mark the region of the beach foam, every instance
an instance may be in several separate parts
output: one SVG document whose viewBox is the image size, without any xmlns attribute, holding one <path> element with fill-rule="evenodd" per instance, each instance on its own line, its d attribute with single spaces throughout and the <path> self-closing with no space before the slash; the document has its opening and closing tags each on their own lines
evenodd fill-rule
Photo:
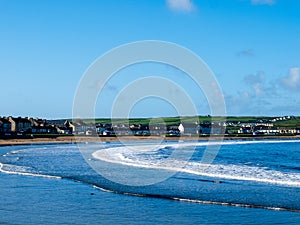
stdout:
<svg viewBox="0 0 300 225">
<path fill-rule="evenodd" d="M 116 164 L 120 164 L 135 167 L 154 169 L 164 170 L 187 173 L 202 176 L 221 179 L 239 180 L 274 184 L 287 186 L 300 187 L 300 173 L 287 173 L 263 167 L 243 165 L 217 164 L 203 164 L 200 162 L 189 162 L 178 160 L 173 158 L 167 159 L 156 153 L 166 148 L 171 149 L 175 149 L 199 146 L 216 145 L 220 144 L 225 145 L 234 145 L 278 143 L 287 143 L 300 142 L 300 140 L 292 141 L 294 140 L 267 140 L 261 141 L 237 141 L 215 142 L 211 143 L 207 142 L 191 143 L 192 142 L 162 145 L 155 149 L 152 145 L 146 145 L 130 146 L 130 149 L 126 146 L 109 148 L 104 150 L 98 150 L 91 155 L 96 159 Z"/>
<path fill-rule="evenodd" d="M 9 164 L 4 164 L 0 163 L 0 172 L 8 174 L 13 174 L 18 175 L 29 176 L 40 177 L 49 178 L 60 179 L 63 177 L 57 176 L 48 175 L 42 174 L 38 174 L 34 173 L 26 172 L 26 167 L 17 166 Z"/>
</svg>

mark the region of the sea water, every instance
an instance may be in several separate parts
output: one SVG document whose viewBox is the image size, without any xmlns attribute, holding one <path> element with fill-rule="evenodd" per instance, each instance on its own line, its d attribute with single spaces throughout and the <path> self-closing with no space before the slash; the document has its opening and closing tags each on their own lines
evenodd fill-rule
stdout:
<svg viewBox="0 0 300 225">
<path fill-rule="evenodd" d="M 183 142 L 167 141 L 157 145 L 151 142 L 132 142 L 128 144 L 114 142 L 108 143 L 60 144 L 29 145 L 25 146 L 8 146 L 0 148 L 0 203 L 0 224 L 106 224 L 110 223 L 119 224 L 280 224 L 300 224 L 300 143 L 296 140 L 253 140 L 249 141 L 226 141 L 222 143 L 213 143 L 213 145 L 221 145 L 213 161 L 208 164 L 202 160 L 209 142 Z M 189 157 L 182 157 L 182 152 L 186 152 Z M 146 186 L 141 181 L 146 182 L 151 180 Z M 154 176 L 159 180 L 152 180 Z"/>
</svg>

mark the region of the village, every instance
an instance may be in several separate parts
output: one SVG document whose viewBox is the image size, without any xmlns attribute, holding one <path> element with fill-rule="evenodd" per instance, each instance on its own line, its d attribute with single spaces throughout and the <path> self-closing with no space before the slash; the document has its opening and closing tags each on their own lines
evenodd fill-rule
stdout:
<svg viewBox="0 0 300 225">
<path fill-rule="evenodd" d="M 287 121 L 295 118 L 289 116 L 283 117 L 273 118 L 265 121 L 260 119 L 244 122 L 239 121 L 213 122 L 206 121 L 200 122 L 186 122 L 171 124 L 169 125 L 157 123 L 130 124 L 120 123 L 99 123 L 85 122 L 81 119 L 71 120 L 49 120 L 37 118 L 19 117 L 0 117 L 0 138 L 4 139 L 15 138 L 20 138 L 53 137 L 65 135 L 100 136 L 163 136 L 178 137 L 183 135 L 188 136 L 201 136 L 214 135 L 241 136 L 276 135 L 296 135 L 300 134 L 300 127 L 275 126 L 277 121 Z"/>
</svg>

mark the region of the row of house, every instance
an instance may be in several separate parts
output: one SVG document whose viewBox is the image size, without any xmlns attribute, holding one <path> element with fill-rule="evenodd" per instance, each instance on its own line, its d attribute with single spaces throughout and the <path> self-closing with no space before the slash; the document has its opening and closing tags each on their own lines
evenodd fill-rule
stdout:
<svg viewBox="0 0 300 225">
<path fill-rule="evenodd" d="M 7 117 L 0 117 L 0 135 L 7 135 L 5 136 L 12 135 L 37 134 L 72 134 L 74 129 L 72 124 L 68 121 L 58 121 L 54 122 L 43 119 L 36 118 L 32 118 L 24 117 L 26 118 L 18 117 L 14 117 L 11 116 Z"/>
<path fill-rule="evenodd" d="M 262 135 L 270 135 L 289 134 L 291 135 L 300 134 L 300 129 L 295 128 L 279 127 L 274 127 L 273 124 L 269 124 L 269 125 L 264 124 L 262 125 L 253 125 L 243 126 L 239 128 L 238 133 L 239 134 L 243 134 Z"/>
<path fill-rule="evenodd" d="M 0 117 L 0 136 L 6 135 L 41 134 L 67 134 L 90 135 L 112 136 L 117 135 L 135 135 L 139 136 L 158 135 L 180 136 L 181 135 L 205 135 L 238 134 L 261 135 L 293 134 L 300 134 L 300 129 L 279 127 L 274 127 L 272 123 L 241 123 L 235 124 L 223 122 L 215 123 L 206 122 L 198 124 L 199 123 L 184 123 L 177 125 L 166 126 L 163 124 L 94 124 L 88 124 L 79 119 L 71 121 L 65 120 L 48 120 L 36 118 L 20 117 Z"/>
<path fill-rule="evenodd" d="M 178 136 L 182 134 L 209 134 L 212 132 L 215 134 L 220 134 L 224 133 L 224 126 L 209 124 L 199 124 L 195 123 L 165 126 L 161 124 L 103 124 L 87 124 L 80 120 L 69 121 L 67 120 L 48 120 L 36 118 L 20 117 L 0 117 L 0 136 L 14 134 L 18 135 L 29 134 L 68 134 L 91 135 L 113 136 L 114 135 L 135 135 L 139 136 L 158 135 L 163 135 Z"/>
</svg>

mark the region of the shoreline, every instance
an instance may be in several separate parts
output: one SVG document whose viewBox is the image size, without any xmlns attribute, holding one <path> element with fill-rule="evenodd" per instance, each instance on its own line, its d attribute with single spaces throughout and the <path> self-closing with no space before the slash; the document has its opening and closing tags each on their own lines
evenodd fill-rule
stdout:
<svg viewBox="0 0 300 225">
<path fill-rule="evenodd" d="M 0 146 L 26 145 L 39 144 L 69 144 L 85 142 L 102 142 L 135 141 L 140 141 L 163 140 L 168 140 L 166 141 L 175 140 L 196 141 L 200 140 L 204 141 L 210 139 L 209 136 L 200 137 L 194 136 L 169 137 L 157 136 L 129 136 L 107 137 L 83 136 L 63 136 L 65 137 L 47 138 L 21 139 L 0 139 Z M 269 139 L 300 139 L 300 135 L 293 136 L 243 136 L 245 137 L 239 136 L 224 136 L 223 140 L 246 140 Z M 213 136 L 211 140 L 222 140 L 222 137 L 218 136 Z"/>
</svg>

